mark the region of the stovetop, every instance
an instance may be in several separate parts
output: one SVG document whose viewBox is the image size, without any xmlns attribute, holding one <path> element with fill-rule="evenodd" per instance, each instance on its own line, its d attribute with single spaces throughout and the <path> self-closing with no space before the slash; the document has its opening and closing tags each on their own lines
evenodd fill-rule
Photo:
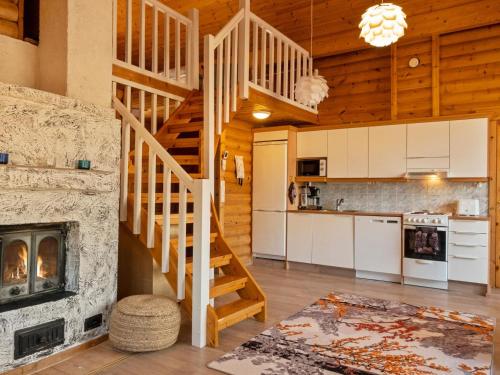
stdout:
<svg viewBox="0 0 500 375">
<path fill-rule="evenodd" d="M 403 214 L 403 223 L 413 225 L 420 224 L 424 224 L 428 226 L 434 226 L 447 227 L 449 218 L 451 215 L 451 213 L 434 212 L 426 211 L 417 211 Z"/>
</svg>

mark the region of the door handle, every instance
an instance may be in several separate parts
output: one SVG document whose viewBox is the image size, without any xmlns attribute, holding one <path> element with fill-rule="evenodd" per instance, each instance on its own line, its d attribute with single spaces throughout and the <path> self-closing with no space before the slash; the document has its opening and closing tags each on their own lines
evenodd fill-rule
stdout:
<svg viewBox="0 0 500 375">
<path fill-rule="evenodd" d="M 478 257 L 469 256 L 457 255 L 450 255 L 451 257 L 459 259 L 474 260 L 481 259 Z"/>
<path fill-rule="evenodd" d="M 416 263 L 426 265 L 432 264 L 432 261 L 422 260 L 418 259 L 420 260 L 416 260 Z"/>
</svg>

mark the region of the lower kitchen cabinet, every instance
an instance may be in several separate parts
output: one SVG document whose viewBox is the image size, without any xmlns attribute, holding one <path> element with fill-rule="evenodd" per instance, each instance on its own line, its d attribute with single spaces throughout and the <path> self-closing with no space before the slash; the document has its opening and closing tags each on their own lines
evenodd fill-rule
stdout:
<svg viewBox="0 0 500 375">
<path fill-rule="evenodd" d="M 287 260 L 289 261 L 305 263 L 311 263 L 312 245 L 313 234 L 312 230 L 313 220 L 313 215 L 306 213 L 288 213 L 287 218 Z"/>
<path fill-rule="evenodd" d="M 353 216 L 345 215 L 315 214 L 305 213 L 288 213 L 287 240 L 287 260 L 297 262 L 346 268 L 354 268 L 354 233 Z"/>
<path fill-rule="evenodd" d="M 353 216 L 343 215 L 313 214 L 313 231 L 311 262 L 314 264 L 331 266 L 351 269 L 354 268 L 354 233 Z"/>
<path fill-rule="evenodd" d="M 475 283 L 482 284 L 488 284 L 489 267 L 489 249 L 488 244 L 489 222 L 485 221 L 464 220 L 450 220 L 449 229 L 448 268 L 448 276 L 449 280 Z"/>
</svg>

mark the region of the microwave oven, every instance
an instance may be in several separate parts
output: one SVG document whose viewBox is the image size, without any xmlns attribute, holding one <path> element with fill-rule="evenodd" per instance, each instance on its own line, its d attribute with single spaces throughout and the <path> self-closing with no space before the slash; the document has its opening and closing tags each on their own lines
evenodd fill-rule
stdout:
<svg viewBox="0 0 500 375">
<path fill-rule="evenodd" d="M 327 170 L 326 165 L 326 159 L 301 159 L 297 161 L 297 176 L 309 176 L 326 177 Z"/>
</svg>

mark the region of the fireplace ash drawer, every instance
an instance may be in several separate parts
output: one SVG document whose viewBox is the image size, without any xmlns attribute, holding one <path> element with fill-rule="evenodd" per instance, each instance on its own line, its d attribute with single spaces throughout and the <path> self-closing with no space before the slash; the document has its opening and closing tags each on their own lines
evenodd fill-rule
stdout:
<svg viewBox="0 0 500 375">
<path fill-rule="evenodd" d="M 54 321 L 36 326 L 20 330 L 15 332 L 14 342 L 15 348 L 14 355 L 14 359 L 18 359 L 35 353 L 55 347 L 64 343 L 64 339 L 65 319 L 59 319 Z"/>
</svg>

